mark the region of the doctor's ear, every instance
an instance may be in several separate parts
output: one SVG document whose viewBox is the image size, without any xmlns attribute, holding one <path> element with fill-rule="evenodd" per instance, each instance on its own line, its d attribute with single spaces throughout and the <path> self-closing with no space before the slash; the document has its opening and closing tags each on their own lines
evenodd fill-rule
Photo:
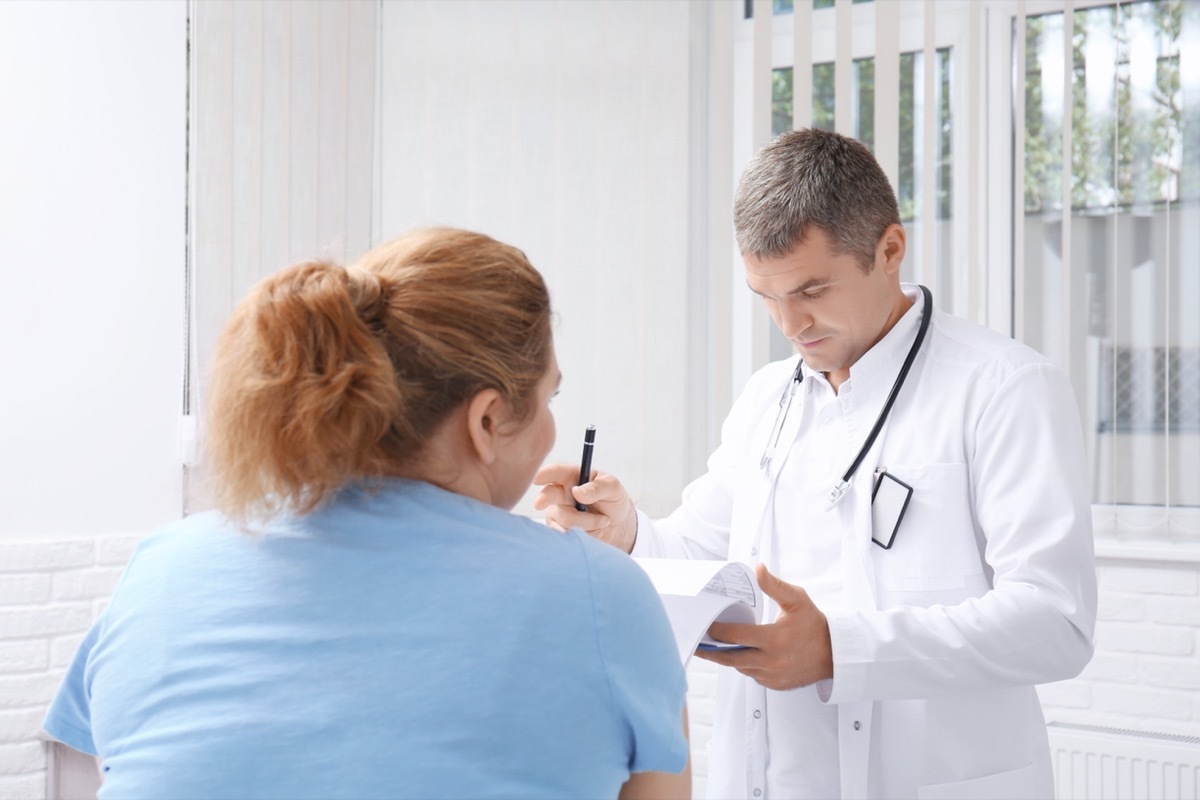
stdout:
<svg viewBox="0 0 1200 800">
<path fill-rule="evenodd" d="M 511 409 L 496 389 L 484 389 L 472 397 L 467 403 L 466 420 L 468 438 L 471 447 L 482 463 L 489 466 L 496 460 L 499 441 L 503 430 L 512 417 Z"/>
<path fill-rule="evenodd" d="M 876 252 L 876 266 L 883 268 L 886 273 L 898 273 L 906 251 L 906 234 L 904 229 L 901 225 L 893 223 L 886 228 L 877 245 Z"/>
</svg>

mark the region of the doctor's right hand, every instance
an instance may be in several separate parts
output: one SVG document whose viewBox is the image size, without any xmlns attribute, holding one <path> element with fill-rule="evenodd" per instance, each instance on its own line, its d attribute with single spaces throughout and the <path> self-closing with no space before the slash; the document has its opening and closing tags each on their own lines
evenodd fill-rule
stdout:
<svg viewBox="0 0 1200 800">
<path fill-rule="evenodd" d="M 637 535 L 637 521 L 636 508 L 622 484 L 613 476 L 593 470 L 589 483 L 576 486 L 580 471 L 577 464 L 549 464 L 543 466 L 534 477 L 533 483 L 542 487 L 534 501 L 535 509 L 546 511 L 546 520 L 549 525 L 563 531 L 573 527 L 582 529 L 594 538 L 612 545 L 628 554 L 632 549 Z M 588 511 L 580 511 L 574 506 L 576 501 L 588 506 Z"/>
</svg>

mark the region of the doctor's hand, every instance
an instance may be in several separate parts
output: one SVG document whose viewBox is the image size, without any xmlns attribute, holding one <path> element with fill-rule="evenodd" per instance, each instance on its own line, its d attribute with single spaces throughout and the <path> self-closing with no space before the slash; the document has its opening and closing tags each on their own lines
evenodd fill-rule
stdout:
<svg viewBox="0 0 1200 800">
<path fill-rule="evenodd" d="M 596 539 L 612 545 L 627 553 L 632 550 L 637 534 L 637 519 L 635 506 L 621 483 L 613 476 L 593 470 L 590 483 L 574 486 L 579 477 L 579 466 L 570 464 L 549 464 L 542 467 L 534 477 L 533 484 L 543 486 L 534 500 L 534 509 L 545 510 L 547 523 L 558 530 L 566 530 L 573 527 L 580 528 Z M 578 511 L 574 504 L 576 500 L 588 506 L 588 511 Z"/>
<path fill-rule="evenodd" d="M 784 582 L 769 572 L 763 564 L 756 566 L 757 579 L 764 593 L 778 604 L 781 612 L 774 623 L 763 625 L 727 623 L 713 623 L 708 634 L 716 640 L 746 646 L 751 649 L 722 651 L 701 650 L 694 653 L 697 657 L 734 668 L 767 688 L 782 691 L 796 688 L 834 677 L 830 635 L 826 617 L 815 605 L 802 587 Z"/>
</svg>

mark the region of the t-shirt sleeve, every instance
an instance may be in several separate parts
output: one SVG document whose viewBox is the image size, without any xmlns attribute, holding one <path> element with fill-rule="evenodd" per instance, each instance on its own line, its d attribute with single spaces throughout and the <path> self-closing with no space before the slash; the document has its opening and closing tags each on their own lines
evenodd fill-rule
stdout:
<svg viewBox="0 0 1200 800">
<path fill-rule="evenodd" d="M 43 721 L 43 729 L 50 736 L 76 750 L 92 755 L 99 755 L 92 736 L 90 714 L 90 692 L 86 674 L 90 655 L 98 639 L 103 620 L 103 614 L 92 626 L 79 646 L 51 703 Z"/>
<path fill-rule="evenodd" d="M 627 724 L 631 741 L 629 769 L 631 773 L 653 771 L 679 773 L 687 765 L 688 741 L 682 728 L 682 716 L 686 693 L 686 677 L 662 603 L 645 573 L 626 555 L 609 546 L 585 539 L 584 544 L 592 587 L 599 645 L 615 707 Z"/>
</svg>

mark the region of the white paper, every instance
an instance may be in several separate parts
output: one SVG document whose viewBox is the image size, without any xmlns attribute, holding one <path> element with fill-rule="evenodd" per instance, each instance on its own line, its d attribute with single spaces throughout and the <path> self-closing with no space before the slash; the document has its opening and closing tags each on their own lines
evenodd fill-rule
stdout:
<svg viewBox="0 0 1200 800">
<path fill-rule="evenodd" d="M 675 637 L 681 660 L 685 665 L 702 642 L 713 647 L 728 646 L 707 637 L 707 629 L 714 621 L 753 624 L 760 624 L 762 616 L 762 595 L 751 567 L 741 562 L 683 559 L 634 558 L 635 562 L 647 573 L 661 598 Z"/>
</svg>

